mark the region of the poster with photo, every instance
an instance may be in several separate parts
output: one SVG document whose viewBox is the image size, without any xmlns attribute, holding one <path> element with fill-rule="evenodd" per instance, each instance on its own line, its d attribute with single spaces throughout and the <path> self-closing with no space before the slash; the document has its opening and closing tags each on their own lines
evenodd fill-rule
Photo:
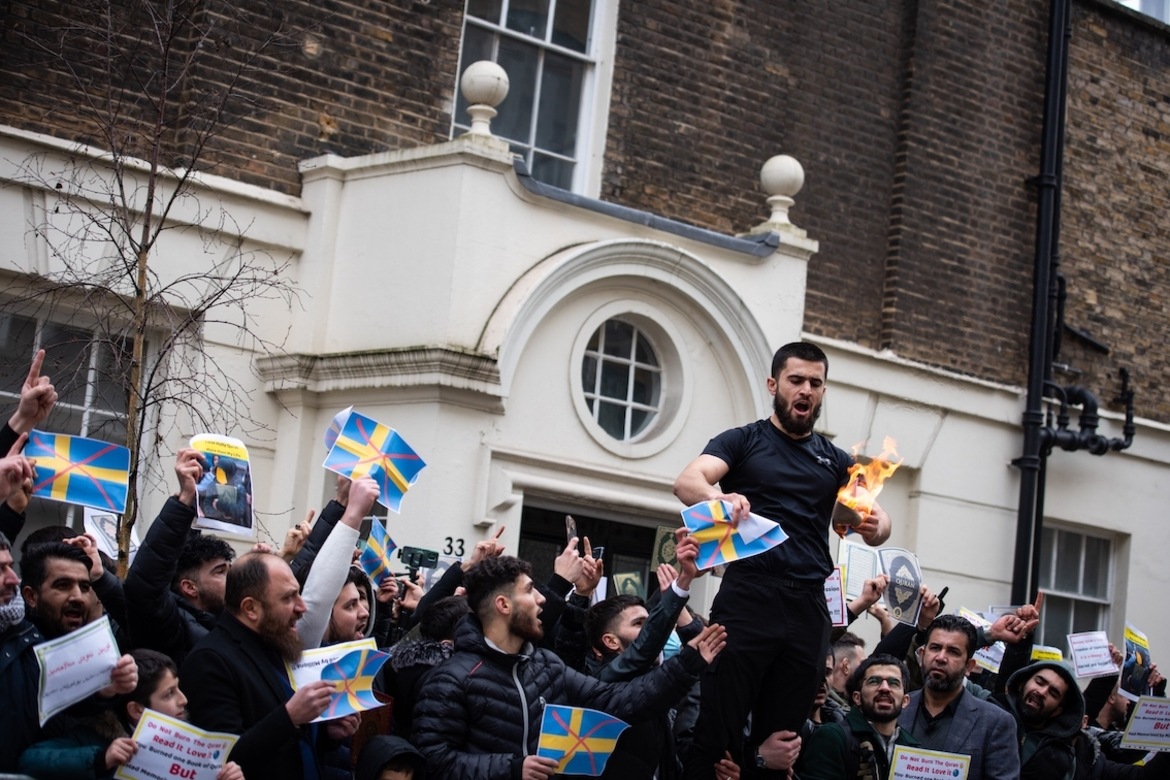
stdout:
<svg viewBox="0 0 1170 780">
<path fill-rule="evenodd" d="M 253 487 L 250 461 L 246 446 L 239 439 L 213 434 L 201 434 L 192 438 L 189 445 L 203 457 L 204 474 L 197 487 L 196 520 L 193 527 L 252 538 L 256 536 L 253 511 Z"/>
</svg>

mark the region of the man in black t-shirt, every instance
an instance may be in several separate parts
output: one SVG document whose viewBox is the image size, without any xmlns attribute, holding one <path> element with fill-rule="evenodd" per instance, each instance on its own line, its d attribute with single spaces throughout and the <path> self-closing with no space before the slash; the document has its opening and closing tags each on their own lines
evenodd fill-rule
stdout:
<svg viewBox="0 0 1170 780">
<path fill-rule="evenodd" d="M 830 627 L 823 587 L 833 565 L 826 538 L 838 489 L 846 484 L 852 457 L 813 431 L 824 396 L 829 361 L 821 349 L 807 342 L 792 342 L 776 352 L 766 387 L 775 400 L 771 417 L 717 435 L 676 480 L 673 491 L 686 505 L 720 499 L 731 503 L 735 523 L 751 512 L 780 523 L 789 539 L 768 552 L 729 564 L 710 616 L 728 629 L 728 645 L 722 657 L 704 673 L 699 720 L 684 776 L 688 780 L 711 779 L 713 766 L 727 748 L 744 766 L 744 777 L 783 777 L 786 773 L 768 765 L 756 749 L 768 735 L 781 730 L 800 732 L 822 678 Z M 854 530 L 872 547 L 882 544 L 890 534 L 890 519 L 877 504 Z M 744 751 L 742 729 L 750 711 L 753 726 Z"/>
</svg>

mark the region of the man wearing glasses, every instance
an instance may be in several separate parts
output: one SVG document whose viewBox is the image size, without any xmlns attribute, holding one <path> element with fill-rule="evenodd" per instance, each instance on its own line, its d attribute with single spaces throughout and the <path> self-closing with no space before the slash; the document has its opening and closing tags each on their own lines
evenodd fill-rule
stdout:
<svg viewBox="0 0 1170 780">
<path fill-rule="evenodd" d="M 847 680 L 845 692 L 852 706 L 842 722 L 825 725 L 812 733 L 798 765 L 801 780 L 852 780 L 859 777 L 868 780 L 887 780 L 894 748 L 898 745 L 914 747 L 918 744 L 909 733 L 898 728 L 898 718 L 908 701 L 909 674 L 905 663 L 890 655 L 880 654 L 864 659 Z"/>
</svg>

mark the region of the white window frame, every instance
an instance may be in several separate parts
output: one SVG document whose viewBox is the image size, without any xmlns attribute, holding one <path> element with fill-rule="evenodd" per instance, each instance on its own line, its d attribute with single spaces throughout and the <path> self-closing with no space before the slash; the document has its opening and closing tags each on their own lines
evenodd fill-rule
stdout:
<svg viewBox="0 0 1170 780">
<path fill-rule="evenodd" d="M 1118 558 L 1119 540 L 1110 534 L 1085 528 L 1072 527 L 1045 522 L 1045 531 L 1051 531 L 1056 549 L 1042 548 L 1037 580 L 1049 606 L 1051 597 L 1078 603 L 1092 604 L 1100 609 L 1098 623 L 1094 628 L 1080 630 L 1100 630 L 1109 631 L 1118 571 Z M 1083 593 L 1086 543 L 1087 538 L 1102 540 L 1109 545 L 1107 557 L 1108 568 L 1105 574 L 1105 595 L 1100 596 Z M 1078 591 L 1060 590 L 1056 588 L 1056 570 L 1072 565 L 1070 561 L 1058 560 L 1060 534 L 1070 534 L 1081 537 L 1080 558 L 1076 563 L 1078 575 Z M 1061 647 L 1067 652 L 1067 634 L 1049 635 L 1049 625 L 1046 620 L 1046 610 L 1041 610 L 1042 620 L 1038 641 L 1050 646 Z"/>
<path fill-rule="evenodd" d="M 618 0 L 593 0 L 592 16 L 588 50 L 583 53 L 561 47 L 547 40 L 547 31 L 553 25 L 555 6 L 551 5 L 545 39 L 539 39 L 468 14 L 465 7 L 463 32 L 469 24 L 491 32 L 496 36 L 492 60 L 497 56 L 499 36 L 505 36 L 587 63 L 582 80 L 582 89 L 571 191 L 595 198 L 600 196 L 602 163 L 604 159 L 616 40 Z M 452 105 L 451 138 L 456 137 L 470 126 L 470 118 L 455 116 L 458 99 Z M 460 60 L 457 72 L 460 78 L 470 63 L 463 62 L 463 34 L 460 43 Z M 539 116 L 538 104 L 533 112 L 530 138 L 535 139 L 535 126 Z M 509 0 L 504 0 L 500 18 L 506 19 Z M 540 74 L 539 70 L 534 100 L 538 102 L 540 91 Z M 530 146 L 526 163 L 531 171 L 532 150 Z M 541 152 L 556 157 L 560 155 Z"/>
<path fill-rule="evenodd" d="M 661 359 L 652 337 L 646 329 L 627 319 L 619 316 L 605 320 L 594 332 L 598 337 L 598 350 L 586 348 L 581 362 L 590 359 L 595 361 L 594 387 L 582 387 L 587 405 L 591 399 L 593 403 L 592 413 L 593 419 L 600 427 L 600 406 L 603 402 L 622 407 L 624 411 L 624 429 L 622 437 L 613 437 L 619 441 L 630 442 L 636 441 L 653 428 L 654 421 L 662 411 L 664 372 Z M 611 321 L 629 327 L 633 333 L 630 356 L 611 355 L 605 351 L 605 329 Z M 605 362 L 624 366 L 627 372 L 627 386 L 624 398 L 617 398 L 605 395 L 601 391 L 603 368 Z M 658 375 L 657 396 L 652 404 L 642 404 L 633 399 L 636 370 L 640 368 Z M 631 414 L 635 410 L 650 413 L 645 424 L 638 432 L 631 431 Z M 642 341 L 657 361 L 654 365 L 637 361 L 637 344 Z"/>
<path fill-rule="evenodd" d="M 1170 24 L 1170 0 L 1116 0 L 1119 4 L 1164 23 Z"/>
</svg>

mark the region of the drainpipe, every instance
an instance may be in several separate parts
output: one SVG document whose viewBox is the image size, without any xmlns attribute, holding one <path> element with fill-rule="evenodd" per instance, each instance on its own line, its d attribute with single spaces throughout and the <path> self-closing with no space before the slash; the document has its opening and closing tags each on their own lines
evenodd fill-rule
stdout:
<svg viewBox="0 0 1170 780">
<path fill-rule="evenodd" d="M 1026 406 L 1023 416 L 1024 452 L 1016 462 L 1020 469 L 1020 490 L 1011 596 L 1011 604 L 1023 604 L 1033 600 L 1032 572 L 1033 540 L 1041 537 L 1043 513 L 1041 479 L 1045 457 L 1042 436 L 1044 387 L 1050 371 L 1052 342 L 1050 301 L 1052 278 L 1052 261 L 1056 243 L 1057 209 L 1059 201 L 1068 41 L 1071 34 L 1070 0 L 1051 0 L 1040 170 L 1036 180 L 1038 207 L 1034 269 L 1033 314 L 1030 335 Z"/>
</svg>

